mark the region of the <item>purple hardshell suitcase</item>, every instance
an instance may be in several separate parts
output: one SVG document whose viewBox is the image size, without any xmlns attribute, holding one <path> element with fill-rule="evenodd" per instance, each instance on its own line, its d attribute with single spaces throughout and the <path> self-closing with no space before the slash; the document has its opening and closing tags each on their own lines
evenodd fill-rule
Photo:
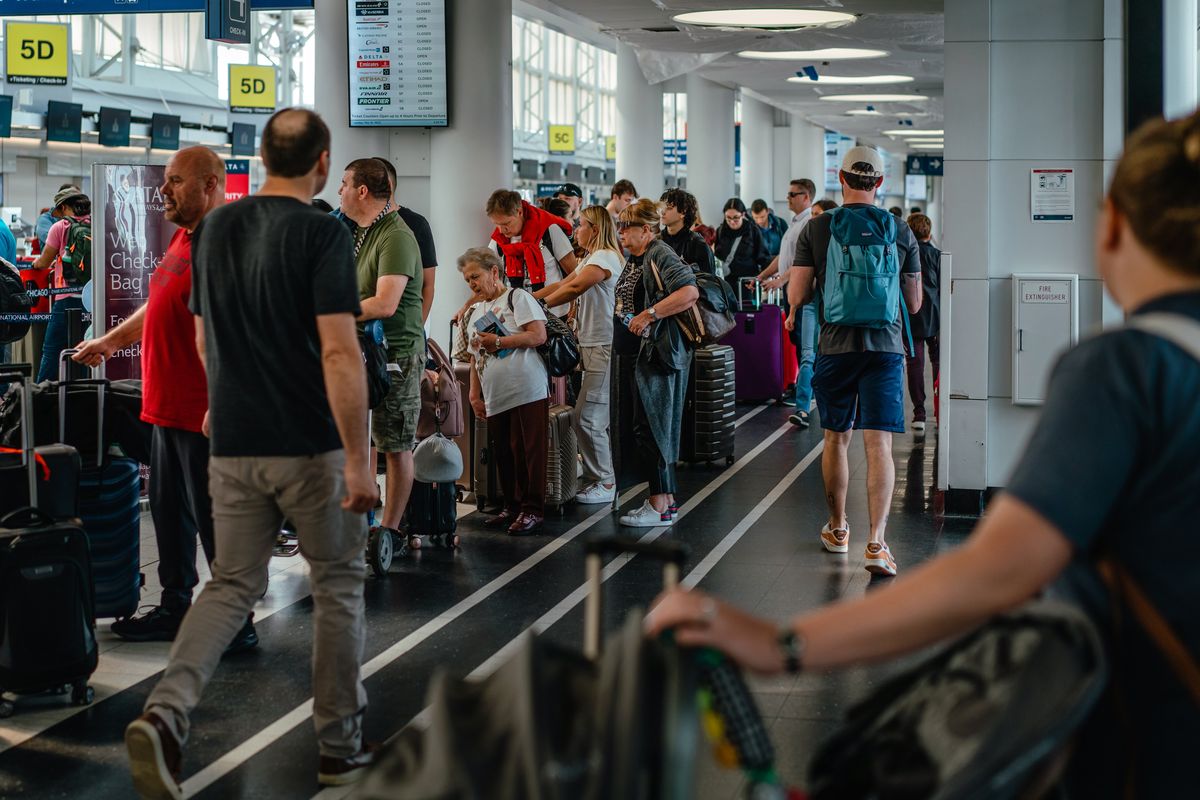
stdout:
<svg viewBox="0 0 1200 800">
<path fill-rule="evenodd" d="M 736 325 L 720 342 L 733 348 L 737 367 L 735 374 L 735 396 L 738 401 L 778 400 L 784 393 L 782 338 L 784 315 L 780 305 L 762 302 L 761 285 L 756 282 L 751 298 L 744 298 L 744 283 L 739 283 L 739 308 L 735 315 Z"/>
</svg>

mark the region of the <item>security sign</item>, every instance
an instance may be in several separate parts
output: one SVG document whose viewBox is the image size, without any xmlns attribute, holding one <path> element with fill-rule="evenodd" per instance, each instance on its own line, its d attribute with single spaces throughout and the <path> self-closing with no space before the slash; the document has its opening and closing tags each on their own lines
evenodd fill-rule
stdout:
<svg viewBox="0 0 1200 800">
<path fill-rule="evenodd" d="M 573 154 L 575 150 L 575 127 L 570 125 L 550 125 L 548 129 L 549 135 L 549 152 L 553 154 Z"/>
<path fill-rule="evenodd" d="M 67 24 L 26 23 L 9 21 L 5 27 L 6 55 L 6 79 L 9 84 L 45 86 L 64 86 L 68 85 L 70 48 Z"/>
<path fill-rule="evenodd" d="M 276 69 L 270 66 L 229 65 L 229 91 L 230 111 L 236 113 L 271 114 L 276 110 Z"/>
</svg>

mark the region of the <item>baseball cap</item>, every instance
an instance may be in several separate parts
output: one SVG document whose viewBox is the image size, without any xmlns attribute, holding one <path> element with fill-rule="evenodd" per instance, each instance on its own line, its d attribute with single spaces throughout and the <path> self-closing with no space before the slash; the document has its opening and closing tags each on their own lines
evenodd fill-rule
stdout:
<svg viewBox="0 0 1200 800">
<path fill-rule="evenodd" d="M 77 187 L 71 186 L 59 190 L 56 194 L 53 201 L 53 208 L 57 208 L 64 203 L 74 198 L 87 196 Z"/>
<path fill-rule="evenodd" d="M 865 146 L 855 146 L 848 151 L 843 160 L 841 169 L 846 173 L 875 178 L 884 177 L 884 162 L 878 151 L 873 148 Z M 869 164 L 871 169 L 855 168 L 856 164 Z"/>
<path fill-rule="evenodd" d="M 571 197 L 583 198 L 583 194 L 581 188 L 575 184 L 571 183 L 565 183 L 559 187 L 555 193 L 557 195 L 565 195 Z"/>
</svg>

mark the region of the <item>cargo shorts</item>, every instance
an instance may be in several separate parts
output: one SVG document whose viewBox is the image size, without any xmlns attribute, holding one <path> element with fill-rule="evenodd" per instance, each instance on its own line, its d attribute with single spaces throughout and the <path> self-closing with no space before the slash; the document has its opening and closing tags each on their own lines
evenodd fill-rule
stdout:
<svg viewBox="0 0 1200 800">
<path fill-rule="evenodd" d="M 389 369 L 390 390 L 382 405 L 373 411 L 372 424 L 372 437 L 375 447 L 382 453 L 410 452 L 416 447 L 417 429 L 421 407 L 420 382 L 426 360 L 424 353 L 417 353 L 407 357 L 394 360 Z"/>
</svg>

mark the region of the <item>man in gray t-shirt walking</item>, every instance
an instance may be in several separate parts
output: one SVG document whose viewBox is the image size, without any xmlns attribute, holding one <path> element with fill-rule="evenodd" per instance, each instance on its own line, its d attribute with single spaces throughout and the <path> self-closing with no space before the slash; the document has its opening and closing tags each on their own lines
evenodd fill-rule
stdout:
<svg viewBox="0 0 1200 800">
<path fill-rule="evenodd" d="M 849 479 L 848 450 L 854 428 L 862 429 L 867 457 L 870 528 L 865 567 L 874 574 L 896 575 L 896 563 L 883 537 L 895 479 L 891 450 L 891 433 L 904 433 L 904 312 L 898 302 L 894 322 L 883 328 L 828 323 L 825 307 L 821 306 L 819 347 L 812 384 L 825 437 L 822 466 L 830 517 L 820 534 L 823 547 L 833 553 L 848 553 L 849 527 L 845 512 Z M 786 321 L 789 331 L 796 326 L 794 311 L 825 291 L 827 253 L 833 234 L 834 212 L 829 212 L 810 221 L 800 233 L 788 285 L 789 302 L 794 313 Z M 876 213 L 874 198 L 884 176 L 883 160 L 875 149 L 859 146 L 847 152 L 839 175 L 845 205 L 836 214 L 857 214 L 867 218 Z M 886 220 L 896 230 L 894 245 L 899 264 L 900 293 L 909 312 L 916 312 L 922 301 L 920 265 L 918 245 L 907 226 Z M 846 295 L 845 302 L 854 302 L 854 295 Z"/>
</svg>

